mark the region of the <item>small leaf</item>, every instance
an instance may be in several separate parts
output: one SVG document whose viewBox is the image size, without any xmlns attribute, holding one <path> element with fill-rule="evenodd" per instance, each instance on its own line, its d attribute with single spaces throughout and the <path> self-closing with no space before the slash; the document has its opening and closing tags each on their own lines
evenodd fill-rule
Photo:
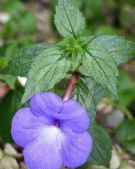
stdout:
<svg viewBox="0 0 135 169">
<path fill-rule="evenodd" d="M 99 83 L 104 87 L 108 88 L 112 93 L 116 95 L 117 91 L 116 88 L 118 72 L 116 64 L 114 60 L 111 56 L 109 52 L 105 49 L 99 46 L 90 44 L 84 53 L 83 64 L 83 69 L 85 73 L 82 72 L 82 70 L 80 70 L 83 74 L 87 73 L 88 76 L 93 78 L 93 79 Z"/>
<path fill-rule="evenodd" d="M 91 127 L 93 127 L 95 122 L 96 112 L 95 102 L 92 94 L 87 87 L 83 82 L 82 80 L 79 80 L 76 85 L 74 90 L 73 97 L 76 100 L 82 104 L 87 110 L 89 112 L 90 118 Z"/>
<path fill-rule="evenodd" d="M 118 140 L 122 142 L 126 142 L 130 141 L 135 140 L 135 131 L 134 133 L 135 129 L 135 120 L 125 120 L 127 121 L 123 121 L 120 125 L 117 130 L 117 136 Z"/>
<path fill-rule="evenodd" d="M 8 67 L 5 68 L 2 72 L 2 73 L 9 74 L 17 76 L 25 76 L 23 77 L 27 76 L 28 73 L 31 67 L 31 65 L 36 57 L 45 49 L 51 46 L 47 45 L 49 44 L 42 43 L 38 43 L 40 44 L 34 44 L 28 47 L 26 47 L 20 50 L 17 54 L 12 57 L 12 59 L 9 64 Z"/>
<path fill-rule="evenodd" d="M 0 80 L 4 81 L 4 82 L 10 86 L 10 88 L 14 90 L 15 88 L 16 81 L 16 77 L 9 75 L 0 75 Z"/>
<path fill-rule="evenodd" d="M 93 139 L 93 147 L 92 154 L 90 156 L 89 162 L 93 164 L 100 165 L 107 167 L 109 167 L 110 160 L 111 158 L 112 144 L 110 139 L 107 133 L 104 129 L 97 125 L 95 125 L 93 130 L 91 131 L 90 132 L 91 135 Z"/>
<path fill-rule="evenodd" d="M 132 120 L 127 120 L 122 122 L 116 131 L 117 139 L 123 144 L 125 148 L 133 154 L 135 154 L 135 131 L 134 133 L 135 129 L 135 121 L 134 119 Z"/>
<path fill-rule="evenodd" d="M 8 44 L 4 44 L 6 45 L 0 46 L 0 58 L 4 57 L 6 52 L 6 51 L 10 45 Z"/>
<path fill-rule="evenodd" d="M 18 84 L 15 91 L 11 90 L 5 97 L 4 99 L 0 101 L 0 137 L 3 141 L 7 142 L 11 142 L 12 140 L 10 132 L 11 123 L 12 117 L 13 119 L 14 114 L 18 109 L 20 106 L 21 99 L 24 89 L 23 91 L 23 87 Z"/>
<path fill-rule="evenodd" d="M 124 145 L 129 152 L 135 155 L 135 138 L 134 140 L 130 142 L 126 142 L 125 145 Z"/>
<path fill-rule="evenodd" d="M 102 36 L 97 38 L 92 41 L 93 44 L 98 45 L 99 45 L 105 48 L 110 52 L 112 56 L 115 60 L 118 65 L 122 63 L 127 62 L 128 60 L 133 58 L 134 56 L 135 58 L 135 42 L 130 41 L 118 36 L 112 35 L 114 36 L 109 36 L 110 35 L 106 36 Z"/>
<path fill-rule="evenodd" d="M 10 59 L 11 59 L 14 52 L 16 52 L 16 51 L 18 48 L 16 43 L 12 43 L 14 44 L 8 44 L 4 45 L 1 47 L 0 48 L 0 70 L 5 68 L 5 66 L 6 68 L 8 64 Z"/>
<path fill-rule="evenodd" d="M 15 53 L 16 55 L 17 49 L 18 51 L 18 46 L 17 42 L 13 42 L 13 43 L 9 45 L 9 46 L 5 52 L 5 57 L 10 61 L 12 58 Z"/>
<path fill-rule="evenodd" d="M 82 14 L 76 6 L 75 8 L 74 1 L 70 0 L 59 0 L 58 2 L 58 6 L 56 7 L 55 24 L 60 34 L 65 37 L 69 36 L 76 37 L 84 30 L 85 26 L 85 20 Z"/>
<path fill-rule="evenodd" d="M 1 69 L 5 68 L 8 64 L 8 59 L 3 57 L 4 58 L 0 58 L 0 69 Z"/>
<path fill-rule="evenodd" d="M 23 103 L 30 99 L 35 93 L 42 92 L 46 91 L 54 87 L 59 81 L 63 79 L 70 68 L 70 62 L 65 56 L 63 52 L 59 50 L 60 49 L 56 47 L 52 47 L 52 48 L 44 50 L 35 60 L 30 71 L 28 75 L 28 81 L 27 81 L 25 93 L 23 97 Z"/>
<path fill-rule="evenodd" d="M 129 73 L 122 71 L 120 71 L 119 75 L 120 73 L 120 75 L 118 79 L 118 98 L 116 102 L 121 106 L 126 107 L 128 108 L 134 99 L 135 93 L 135 85 L 134 80 L 130 77 Z"/>
</svg>

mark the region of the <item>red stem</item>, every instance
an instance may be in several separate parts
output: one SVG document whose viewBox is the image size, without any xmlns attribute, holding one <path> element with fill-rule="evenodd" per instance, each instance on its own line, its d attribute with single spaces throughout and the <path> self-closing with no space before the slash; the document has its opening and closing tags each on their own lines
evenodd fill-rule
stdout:
<svg viewBox="0 0 135 169">
<path fill-rule="evenodd" d="M 71 79 L 67 88 L 65 95 L 63 99 L 63 101 L 66 101 L 70 99 L 71 97 L 71 95 L 74 89 L 76 83 L 79 77 L 79 73 L 75 72 L 72 74 L 72 75 Z"/>
</svg>

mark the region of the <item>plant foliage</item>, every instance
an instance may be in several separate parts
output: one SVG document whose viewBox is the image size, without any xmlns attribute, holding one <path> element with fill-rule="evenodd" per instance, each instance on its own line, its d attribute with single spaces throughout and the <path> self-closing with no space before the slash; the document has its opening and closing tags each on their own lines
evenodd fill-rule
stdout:
<svg viewBox="0 0 135 169">
<path fill-rule="evenodd" d="M 117 95 L 117 86 L 118 70 L 117 65 L 118 65 L 127 61 L 135 56 L 135 42 L 130 41 L 116 35 L 112 36 L 109 35 L 97 37 L 96 38 L 89 36 L 86 37 L 84 33 L 86 25 L 85 20 L 76 3 L 78 1 L 66 0 L 58 0 L 58 3 L 56 7 L 55 21 L 54 22 L 58 32 L 62 35 L 64 39 L 60 42 L 56 44 L 52 45 L 44 43 L 38 44 L 34 44 L 17 52 L 8 62 L 10 63 L 6 64 L 1 59 L 2 65 L 2 69 L 1 73 L 5 74 L 8 73 L 15 76 L 24 76 L 28 78 L 25 90 L 22 101 L 24 103 L 28 101 L 35 93 L 48 91 L 56 87 L 58 83 L 62 83 L 64 78 L 66 78 L 74 72 L 78 72 L 80 74 L 80 78 L 77 83 L 73 94 L 73 98 L 80 102 L 88 111 L 90 115 L 91 123 L 91 131 L 90 131 L 94 141 L 94 145 L 92 154 L 89 161 L 96 164 L 101 165 L 108 166 L 111 156 L 111 144 L 106 132 L 95 124 L 96 110 L 96 103 L 101 99 L 104 94 L 104 89 L 110 90 L 112 94 Z M 10 112 L 7 109 L 6 112 Z"/>
</svg>

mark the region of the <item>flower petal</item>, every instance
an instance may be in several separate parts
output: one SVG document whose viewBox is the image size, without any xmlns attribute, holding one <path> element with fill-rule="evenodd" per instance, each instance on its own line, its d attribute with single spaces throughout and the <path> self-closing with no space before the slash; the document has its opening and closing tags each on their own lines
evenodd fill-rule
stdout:
<svg viewBox="0 0 135 169">
<path fill-rule="evenodd" d="M 63 161 L 63 165 L 70 168 L 75 168 L 82 165 L 87 161 L 88 157 L 92 150 L 92 139 L 88 132 L 85 132 L 81 134 L 77 134 L 70 131 L 72 130 L 68 130 L 63 132 L 66 132 L 66 138 L 64 144 L 63 142 L 62 153 Z"/>
<path fill-rule="evenodd" d="M 24 147 L 38 137 L 39 133 L 40 130 L 47 125 L 51 125 L 55 122 L 51 119 L 48 119 L 48 117 L 45 118 L 45 115 L 42 119 L 42 117 L 39 118 L 35 116 L 32 114 L 30 109 L 28 108 L 22 108 L 16 113 L 12 121 L 11 131 L 12 135 L 13 138 L 16 143 L 17 144 L 23 147 Z"/>
<path fill-rule="evenodd" d="M 68 120 L 66 119 L 61 119 L 60 122 L 60 127 L 62 128 L 66 128 L 64 127 L 70 128 L 75 132 L 79 133 L 83 132 L 87 130 L 90 124 L 90 120 L 87 112 L 82 106 L 81 104 L 73 100 L 69 100 L 69 101 L 64 102 L 63 108 L 61 114 L 67 118 L 68 116 Z"/>
<path fill-rule="evenodd" d="M 87 130 L 90 124 L 90 119 L 89 119 L 87 111 L 82 107 L 82 105 L 74 100 L 71 100 L 64 102 L 61 97 L 60 97 L 55 94 L 50 92 L 45 92 L 47 93 L 40 93 L 33 96 L 30 102 L 30 108 L 33 114 L 38 116 L 42 115 L 43 116 L 47 115 L 48 117 L 52 117 L 58 120 L 60 120 L 60 126 L 65 127 L 69 127 L 73 129 L 73 131 L 78 132 L 83 132 Z"/>
<path fill-rule="evenodd" d="M 36 94 L 31 98 L 30 103 L 30 108 L 33 114 L 37 116 L 52 115 L 56 113 L 59 113 L 61 110 L 63 103 L 62 98 L 57 95 L 53 93 L 49 92 L 45 92 L 47 93 L 40 93 Z"/>
<path fill-rule="evenodd" d="M 30 169 L 60 169 L 62 165 L 61 147 L 62 140 L 64 139 L 62 135 L 60 130 L 56 127 L 52 126 L 54 127 L 45 128 L 45 129 L 42 133 L 39 140 L 37 140 L 33 143 L 27 146 L 24 150 L 23 155 L 24 153 L 25 162 L 29 168 Z"/>
</svg>

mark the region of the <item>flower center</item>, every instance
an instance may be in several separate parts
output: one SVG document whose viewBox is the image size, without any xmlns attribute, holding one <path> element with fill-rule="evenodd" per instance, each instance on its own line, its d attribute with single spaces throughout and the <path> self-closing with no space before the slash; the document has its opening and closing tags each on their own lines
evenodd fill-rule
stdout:
<svg viewBox="0 0 135 169">
<path fill-rule="evenodd" d="M 55 126 L 58 128 L 59 128 L 59 121 L 57 119 L 56 122 Z"/>
</svg>

